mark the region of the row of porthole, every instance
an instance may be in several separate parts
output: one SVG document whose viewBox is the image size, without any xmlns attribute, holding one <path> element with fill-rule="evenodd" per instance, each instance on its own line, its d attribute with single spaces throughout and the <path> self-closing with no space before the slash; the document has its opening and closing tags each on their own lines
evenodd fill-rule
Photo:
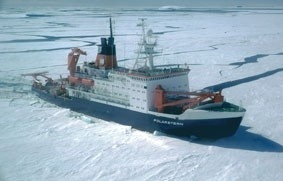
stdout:
<svg viewBox="0 0 283 181">
<path fill-rule="evenodd" d="M 131 77 L 135 80 L 146 81 L 158 80 L 165 79 L 170 77 L 174 77 L 178 75 L 168 75 L 166 76 L 161 77 L 147 78 L 135 77 Z"/>
<path fill-rule="evenodd" d="M 137 106 L 134 108 L 145 110 L 145 109 L 146 108 Z M 131 107 L 134 107 L 132 104 Z"/>
<path fill-rule="evenodd" d="M 140 98 L 132 97 L 133 101 L 134 100 L 140 101 L 141 99 Z M 146 99 L 143 99 L 143 102 L 146 102 Z"/>
</svg>

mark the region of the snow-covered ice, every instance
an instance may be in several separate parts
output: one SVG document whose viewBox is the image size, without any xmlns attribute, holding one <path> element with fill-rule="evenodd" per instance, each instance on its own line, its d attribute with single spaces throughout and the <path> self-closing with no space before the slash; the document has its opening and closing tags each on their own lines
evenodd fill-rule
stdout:
<svg viewBox="0 0 283 181">
<path fill-rule="evenodd" d="M 9 9 L 0 11 L 0 64 L 0 181 L 58 180 L 202 180 L 283 180 L 283 125 L 283 105 L 283 43 L 283 9 L 230 9 L 222 10 L 175 8 L 168 8 L 137 10 L 128 9 L 107 11 L 103 9 L 80 8 L 48 9 Z M 30 91 L 31 82 L 21 76 L 21 74 L 39 71 L 49 71 L 51 76 L 56 77 L 67 74 L 66 63 L 67 55 L 71 47 L 79 47 L 88 52 L 88 57 L 82 57 L 81 62 L 93 60 L 96 54 L 95 44 L 99 42 L 100 36 L 108 36 L 108 17 L 110 13 L 115 21 L 114 30 L 119 65 L 131 67 L 136 57 L 137 43 L 139 39 L 140 29 L 137 25 L 139 18 L 147 18 L 147 24 L 159 36 L 158 43 L 162 53 L 155 57 L 155 64 L 174 63 L 186 63 L 190 65 L 190 89 L 195 90 L 206 88 L 219 89 L 224 88 L 223 93 L 228 101 L 245 106 L 247 112 L 239 129 L 234 136 L 217 140 L 194 140 L 187 138 L 170 137 L 160 133 L 152 134 L 135 130 L 128 127 L 72 112 L 45 102 L 34 96 Z"/>
</svg>

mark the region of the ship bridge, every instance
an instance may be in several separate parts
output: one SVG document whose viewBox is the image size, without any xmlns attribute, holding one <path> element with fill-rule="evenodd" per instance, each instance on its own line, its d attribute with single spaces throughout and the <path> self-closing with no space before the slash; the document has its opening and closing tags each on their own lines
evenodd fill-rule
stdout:
<svg viewBox="0 0 283 181">
<path fill-rule="evenodd" d="M 163 79 L 171 77 L 174 77 L 179 75 L 188 74 L 190 70 L 188 66 L 187 65 L 183 65 L 179 64 L 181 65 L 167 66 L 169 65 L 163 66 L 158 66 L 161 68 L 150 69 L 146 69 L 148 70 L 142 69 L 130 70 L 128 74 L 128 75 L 134 79 L 145 80 L 145 81 L 152 80 Z"/>
</svg>

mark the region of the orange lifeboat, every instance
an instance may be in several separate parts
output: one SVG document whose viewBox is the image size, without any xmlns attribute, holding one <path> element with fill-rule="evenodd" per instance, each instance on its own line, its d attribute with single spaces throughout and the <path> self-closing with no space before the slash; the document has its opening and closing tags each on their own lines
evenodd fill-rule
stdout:
<svg viewBox="0 0 283 181">
<path fill-rule="evenodd" d="M 82 84 L 88 87 L 90 87 L 94 86 L 94 80 L 90 79 L 88 79 L 84 78 L 83 80 L 82 78 Z"/>
<path fill-rule="evenodd" d="M 82 80 L 81 78 L 73 76 L 69 76 L 69 83 L 71 84 L 75 84 L 76 85 L 81 84 Z"/>
</svg>

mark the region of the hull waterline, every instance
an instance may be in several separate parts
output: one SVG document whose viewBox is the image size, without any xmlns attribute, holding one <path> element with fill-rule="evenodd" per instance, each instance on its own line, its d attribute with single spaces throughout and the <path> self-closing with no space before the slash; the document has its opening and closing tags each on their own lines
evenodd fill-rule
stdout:
<svg viewBox="0 0 283 181">
<path fill-rule="evenodd" d="M 159 131 L 170 135 L 181 136 L 194 136 L 202 138 L 217 138 L 226 137 L 234 135 L 238 128 L 242 120 L 243 116 L 236 117 L 205 119 L 190 119 L 180 120 L 166 117 L 159 114 L 156 115 L 143 113 L 109 105 L 104 104 L 75 97 L 69 98 L 64 98 L 59 96 L 55 96 L 50 94 L 46 92 L 33 87 L 32 89 L 36 94 L 40 98 L 46 101 L 54 104 L 60 107 L 68 108 L 73 111 L 81 113 L 101 119 L 106 121 L 115 122 L 124 125 L 130 126 L 135 129 L 152 133 L 155 131 Z"/>
</svg>

